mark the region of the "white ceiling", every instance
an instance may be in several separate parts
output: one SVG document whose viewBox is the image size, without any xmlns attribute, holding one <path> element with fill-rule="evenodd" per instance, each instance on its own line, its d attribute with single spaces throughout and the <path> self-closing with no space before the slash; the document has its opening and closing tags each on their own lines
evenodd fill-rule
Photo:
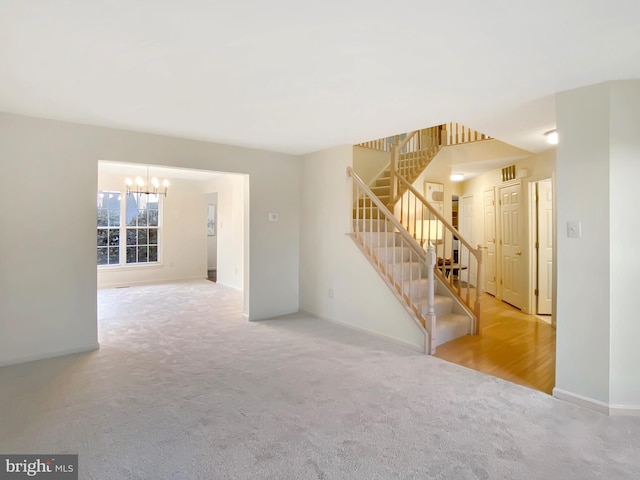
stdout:
<svg viewBox="0 0 640 480">
<path fill-rule="evenodd" d="M 156 177 L 160 179 L 203 180 L 207 180 L 219 177 L 227 174 L 218 172 L 203 170 L 157 166 L 155 165 L 131 164 L 127 163 L 108 161 L 98 161 L 98 174 L 108 174 L 117 175 L 134 178 L 139 176 L 144 179 Z"/>
<path fill-rule="evenodd" d="M 553 93 L 612 79 L 640 78 L 640 0 L 534 0 L 459 0 L 455 2 L 424 0 L 327 0 L 314 2 L 287 0 L 255 1 L 177 0 L 0 0 L 0 111 L 200 139 L 296 154 L 306 153 L 341 144 L 349 144 L 450 121 L 459 122 L 534 153 L 547 148 L 541 134 L 555 125 Z"/>
</svg>

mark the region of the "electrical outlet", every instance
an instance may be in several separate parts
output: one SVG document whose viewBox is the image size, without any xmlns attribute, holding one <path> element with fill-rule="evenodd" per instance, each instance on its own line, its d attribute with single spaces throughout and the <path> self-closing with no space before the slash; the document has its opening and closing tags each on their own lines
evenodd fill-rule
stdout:
<svg viewBox="0 0 640 480">
<path fill-rule="evenodd" d="M 334 296 L 334 292 L 333 289 L 329 289 L 328 291 L 328 295 L 331 300 Z"/>
</svg>

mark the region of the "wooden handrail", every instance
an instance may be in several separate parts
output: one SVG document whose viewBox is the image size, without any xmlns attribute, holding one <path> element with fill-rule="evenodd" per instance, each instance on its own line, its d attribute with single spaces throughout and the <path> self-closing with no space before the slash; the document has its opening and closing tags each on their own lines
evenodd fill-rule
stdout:
<svg viewBox="0 0 640 480">
<path fill-rule="evenodd" d="M 346 174 L 353 179 L 355 206 L 351 237 L 417 325 L 423 331 L 425 354 L 435 354 L 436 337 L 435 290 L 434 276 L 436 261 L 435 249 L 430 247 L 425 251 L 393 214 L 349 166 Z M 405 256 L 405 249 L 410 253 Z M 390 243 L 389 235 L 393 235 Z M 397 255 L 399 247 L 401 254 Z"/>
<path fill-rule="evenodd" d="M 402 175 L 396 174 L 397 178 L 406 188 L 409 191 L 415 195 L 421 202 L 448 230 L 452 232 L 454 236 L 458 238 L 463 244 L 466 247 L 471 251 L 481 253 L 481 247 L 475 248 L 469 242 L 462 237 L 458 230 L 454 227 L 425 199 L 423 195 L 418 192 Z"/>
<path fill-rule="evenodd" d="M 436 240 L 436 252 L 442 247 L 442 264 L 435 268 L 435 273 L 475 318 L 474 333 L 479 333 L 482 288 L 481 283 L 483 267 L 481 246 L 475 247 L 466 239 L 413 187 L 412 183 L 442 147 L 490 139 L 491 137 L 454 122 L 449 123 L 410 132 L 404 138 L 394 137 L 397 141 L 387 147 L 389 137 L 360 146 L 381 145 L 391 153 L 389 168 L 390 183 L 388 204 L 384 205 L 374 193 L 363 183 L 361 187 L 371 205 L 375 205 L 388 221 L 392 223 L 402 237 L 418 254 L 424 260 L 423 242 Z M 460 281 L 454 289 L 453 277 L 465 270 L 469 279 L 472 272 L 472 256 L 475 261 L 476 289 L 475 304 L 471 306 L 470 291 L 470 282 L 466 286 L 466 298 L 463 298 Z M 458 257 L 465 256 L 466 260 L 459 258 L 454 265 L 453 258 L 447 258 L 447 251 L 453 251 L 455 239 L 459 242 Z M 361 181 L 349 166 L 347 174 Z M 420 242 L 416 241 L 419 224 Z M 399 219 L 394 215 L 393 211 L 399 211 Z M 435 231 L 433 237 L 431 233 L 432 226 Z M 447 244 L 447 236 L 452 245 Z M 405 195 L 407 206 L 405 210 Z M 400 206 L 396 208 L 398 201 Z"/>
<path fill-rule="evenodd" d="M 421 220 L 425 219 L 424 210 L 428 212 L 428 219 L 434 218 L 436 222 L 432 236 L 430 223 L 425 236 L 424 224 L 420 222 L 420 243 L 436 241 L 436 245 L 442 245 L 442 263 L 435 268 L 438 276 L 452 293 L 460 300 L 465 307 L 474 317 L 473 333 L 478 334 L 480 330 L 481 300 L 482 292 L 481 280 L 483 273 L 483 262 L 481 245 L 474 247 L 422 196 L 404 176 L 396 172 L 395 177 L 398 183 L 398 190 L 402 188 L 404 192 L 401 197 L 407 196 L 405 210 L 404 199 L 400 205 L 400 222 L 407 231 L 413 230 L 413 235 L 417 241 L 418 231 L 418 211 Z M 455 274 L 466 270 L 469 276 L 472 272 L 471 255 L 475 259 L 476 265 L 475 271 L 476 279 L 476 297 L 472 306 L 470 295 L 471 289 L 469 284 L 465 285 L 467 295 L 463 296 L 463 288 L 459 285 L 454 289 L 453 280 Z M 466 247 L 466 261 L 460 258 L 455 262 L 446 258 L 447 244 L 447 236 L 451 242 L 457 239 L 464 248 L 458 250 L 459 257 Z M 438 232 L 439 223 L 442 227 L 442 234 Z M 413 214 L 413 225 L 410 219 L 412 212 Z M 410 209 L 413 200 L 413 212 Z M 402 222 L 406 219 L 406 225 Z"/>
<path fill-rule="evenodd" d="M 347 175 L 353 178 L 366 195 L 367 195 L 381 212 L 388 218 L 385 219 L 392 223 L 394 227 L 398 230 L 399 235 L 410 244 L 422 260 L 426 260 L 426 254 L 424 250 L 416 240 L 405 228 L 395 216 L 379 199 L 356 173 L 351 167 L 347 167 Z"/>
<path fill-rule="evenodd" d="M 407 135 L 404 139 L 397 144 L 396 149 L 397 152 L 401 152 L 404 147 L 420 130 L 416 130 L 409 133 Z"/>
<path fill-rule="evenodd" d="M 389 207 L 392 208 L 394 204 L 397 193 L 396 189 L 397 187 L 397 183 L 395 179 L 395 176 L 397 168 L 397 156 L 398 148 L 396 144 L 391 147 L 390 164 L 389 168 L 390 174 L 390 187 L 389 196 L 390 202 Z"/>
</svg>

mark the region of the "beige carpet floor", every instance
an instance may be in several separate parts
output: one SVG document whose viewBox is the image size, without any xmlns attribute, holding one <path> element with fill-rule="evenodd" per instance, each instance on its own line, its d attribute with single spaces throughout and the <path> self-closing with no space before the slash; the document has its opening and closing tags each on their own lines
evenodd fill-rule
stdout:
<svg viewBox="0 0 640 480">
<path fill-rule="evenodd" d="M 556 400 L 550 396 L 414 352 L 386 341 L 301 314 L 264 322 L 245 322 L 241 316 L 241 294 L 207 280 L 99 291 L 100 351 L 0 368 L 0 453 L 79 453 L 80 479 L 636 479 L 640 478 L 640 418 L 609 417 Z"/>
</svg>

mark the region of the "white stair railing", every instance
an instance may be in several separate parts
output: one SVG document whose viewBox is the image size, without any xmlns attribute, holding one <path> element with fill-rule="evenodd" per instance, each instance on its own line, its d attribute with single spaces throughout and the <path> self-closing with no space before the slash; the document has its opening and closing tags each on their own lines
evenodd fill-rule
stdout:
<svg viewBox="0 0 640 480">
<path fill-rule="evenodd" d="M 436 255 L 434 248 L 428 254 L 369 188 L 349 166 L 346 174 L 353 179 L 354 207 L 352 228 L 350 235 L 391 290 L 400 301 L 410 316 L 425 335 L 425 354 L 435 354 L 436 321 L 434 293 L 435 289 L 433 275 Z"/>
<path fill-rule="evenodd" d="M 413 180 L 418 177 L 438 152 L 441 147 L 441 137 L 442 133 L 440 125 L 424 129 L 413 131 L 404 136 L 398 144 L 394 144 L 391 148 L 390 175 L 391 188 L 390 193 L 390 205 L 394 205 L 403 191 L 401 187 L 395 178 L 396 173 L 407 179 Z"/>
<path fill-rule="evenodd" d="M 473 332 L 478 335 L 480 327 L 480 317 L 482 290 L 481 280 L 483 276 L 482 250 L 480 246 L 474 247 L 448 222 L 444 218 L 403 176 L 396 172 L 395 179 L 398 184 L 397 189 L 403 192 L 395 206 L 395 215 L 404 229 L 422 246 L 433 245 L 437 255 L 435 273 L 459 300 L 474 318 Z"/>
<path fill-rule="evenodd" d="M 449 145 L 455 145 L 492 139 L 491 137 L 482 133 L 464 126 L 455 122 L 450 122 L 441 126 L 443 132 L 442 137 L 442 145 L 448 146 Z"/>
<path fill-rule="evenodd" d="M 382 151 L 390 152 L 392 145 L 397 144 L 400 140 L 400 135 L 396 135 L 392 136 L 379 139 L 368 141 L 356 145 L 358 146 L 375 150 Z"/>
<path fill-rule="evenodd" d="M 473 333 L 478 334 L 480 330 L 480 317 L 482 289 L 482 251 L 480 246 L 474 247 L 430 205 L 412 185 L 415 180 L 443 147 L 491 139 L 486 135 L 459 124 L 452 122 L 358 145 L 390 152 L 388 194 L 385 206 L 370 190 L 359 190 L 358 181 L 354 182 L 356 205 L 353 216 L 362 215 L 359 220 L 365 220 L 364 216 L 388 221 L 399 232 L 406 232 L 415 241 L 418 250 L 424 254 L 424 249 L 433 246 L 436 266 L 434 272 L 473 318 Z M 428 322 L 423 311 L 419 321 L 423 323 Z M 353 180 L 358 177 L 350 170 Z M 372 238 L 368 241 L 376 242 L 378 238 Z"/>
<path fill-rule="evenodd" d="M 434 129 L 434 133 L 438 134 L 438 145 L 448 146 L 493 139 L 490 136 L 455 122 L 447 123 L 420 130 L 420 132 L 424 132 Z M 393 145 L 396 145 L 405 139 L 409 134 L 402 134 L 364 142 L 357 144 L 357 146 L 382 151 L 390 152 Z M 426 148 L 426 144 L 423 141 L 422 146 L 416 145 L 407 147 L 408 150 L 417 150 Z M 414 140 L 415 143 L 421 140 Z"/>
</svg>

